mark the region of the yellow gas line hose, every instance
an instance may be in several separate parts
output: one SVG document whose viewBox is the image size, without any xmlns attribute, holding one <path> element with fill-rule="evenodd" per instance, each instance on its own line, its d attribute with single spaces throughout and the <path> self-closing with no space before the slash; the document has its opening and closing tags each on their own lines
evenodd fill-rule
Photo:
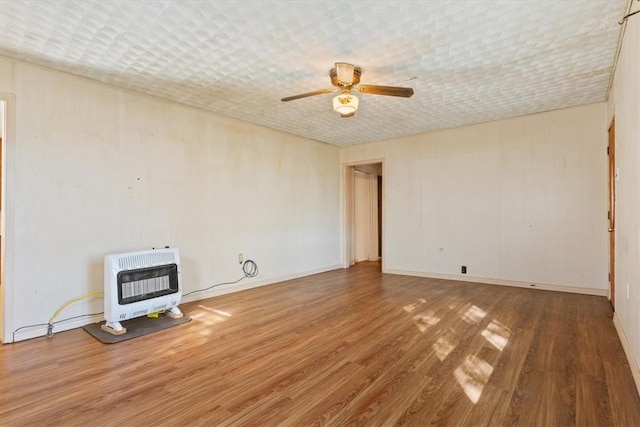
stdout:
<svg viewBox="0 0 640 427">
<path fill-rule="evenodd" d="M 53 315 L 49 320 L 48 324 L 47 333 L 48 337 L 53 335 L 53 323 L 56 317 L 65 309 L 70 305 L 78 301 L 89 298 L 96 297 L 105 295 L 103 291 L 93 291 L 80 296 L 69 300 L 60 307 L 56 311 Z"/>
</svg>

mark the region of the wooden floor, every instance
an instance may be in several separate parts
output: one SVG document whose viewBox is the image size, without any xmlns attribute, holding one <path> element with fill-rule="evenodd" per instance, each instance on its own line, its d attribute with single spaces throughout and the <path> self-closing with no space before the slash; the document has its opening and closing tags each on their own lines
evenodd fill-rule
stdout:
<svg viewBox="0 0 640 427">
<path fill-rule="evenodd" d="M 0 347 L 0 425 L 58 426 L 251 425 L 367 425 L 569 426 L 640 426 L 640 400 L 612 321 L 612 311 L 606 298 L 580 295 L 381 274 L 377 263 L 363 263 L 353 267 L 181 306 L 193 319 L 190 323 L 114 345 L 103 345 L 81 329 Z"/>
</svg>

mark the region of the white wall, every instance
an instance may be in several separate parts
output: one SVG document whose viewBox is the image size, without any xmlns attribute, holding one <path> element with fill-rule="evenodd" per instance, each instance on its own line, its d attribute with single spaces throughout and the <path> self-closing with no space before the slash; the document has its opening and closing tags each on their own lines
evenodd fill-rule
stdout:
<svg viewBox="0 0 640 427">
<path fill-rule="evenodd" d="M 340 176 L 338 148 L 119 89 L 71 75 L 49 70 L 1 57 L 1 92 L 15 94 L 16 116 L 14 141 L 8 140 L 8 175 L 15 177 L 8 184 L 12 213 L 7 214 L 7 235 L 6 282 L 14 291 L 6 305 L 13 308 L 6 318 L 5 341 L 18 327 L 45 322 L 64 301 L 103 286 L 103 256 L 108 253 L 169 245 L 180 249 L 183 263 L 183 283 L 185 292 L 241 277 L 238 253 L 259 263 L 260 277 L 215 291 L 239 289 L 249 283 L 262 284 L 340 266 Z M 71 306 L 60 318 L 102 310 L 103 301 L 92 301 Z M 17 333 L 16 338 L 45 333 L 43 327 L 30 334 Z"/>
<path fill-rule="evenodd" d="M 627 340 L 627 349 L 631 354 L 631 364 L 638 388 L 640 391 L 640 371 L 637 366 L 640 361 L 640 18 L 636 15 L 628 20 L 616 71 L 610 105 L 610 115 L 615 114 L 616 166 L 620 172 L 616 190 L 616 263 L 615 271 L 616 283 L 615 308 L 617 320 L 622 328 L 623 340 Z"/>
<path fill-rule="evenodd" d="M 461 265 L 468 266 L 468 277 L 522 284 L 547 285 L 606 295 L 608 272 L 607 208 L 606 103 L 585 106 L 346 148 L 341 153 L 342 162 L 346 163 L 375 158 L 385 158 L 383 261 L 384 271 L 442 277 L 461 277 Z"/>
</svg>

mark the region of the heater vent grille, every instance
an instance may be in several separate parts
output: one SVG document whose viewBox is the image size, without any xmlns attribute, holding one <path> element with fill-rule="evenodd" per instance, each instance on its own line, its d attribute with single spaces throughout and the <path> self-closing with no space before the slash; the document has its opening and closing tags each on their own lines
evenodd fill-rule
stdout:
<svg viewBox="0 0 640 427">
<path fill-rule="evenodd" d="M 144 279 L 121 284 L 122 290 L 121 288 L 122 298 L 125 299 L 164 291 L 171 289 L 170 278 L 167 274 L 167 276 L 156 277 L 148 279 Z"/>
<path fill-rule="evenodd" d="M 182 293 L 181 286 L 180 255 L 178 250 L 174 248 L 159 248 L 154 250 L 109 254 L 105 256 L 104 272 L 105 276 L 104 285 L 104 306 L 105 320 L 114 323 L 179 306 Z"/>
<path fill-rule="evenodd" d="M 118 260 L 120 269 L 129 269 L 153 266 L 175 263 L 176 262 L 175 257 L 173 252 L 147 252 L 145 253 L 121 257 Z"/>
</svg>

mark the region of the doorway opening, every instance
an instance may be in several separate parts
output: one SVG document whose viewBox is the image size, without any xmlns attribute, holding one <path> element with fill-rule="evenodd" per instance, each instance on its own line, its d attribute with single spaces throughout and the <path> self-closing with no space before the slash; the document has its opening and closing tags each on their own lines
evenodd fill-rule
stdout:
<svg viewBox="0 0 640 427">
<path fill-rule="evenodd" d="M 383 255 L 383 203 L 384 199 L 383 164 L 381 160 L 374 160 L 345 165 L 345 193 L 346 221 L 345 234 L 346 246 L 344 263 L 346 267 L 363 261 L 378 262 L 382 268 L 384 262 Z"/>
</svg>

